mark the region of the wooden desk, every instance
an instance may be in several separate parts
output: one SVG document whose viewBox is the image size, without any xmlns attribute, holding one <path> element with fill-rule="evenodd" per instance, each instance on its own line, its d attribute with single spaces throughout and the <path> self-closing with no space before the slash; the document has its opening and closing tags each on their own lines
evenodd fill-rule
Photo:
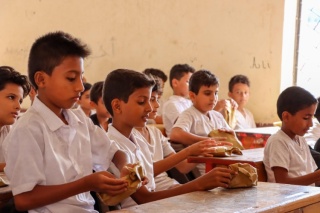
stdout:
<svg viewBox="0 0 320 213">
<path fill-rule="evenodd" d="M 267 140 L 271 135 L 277 132 L 280 128 L 281 127 L 276 126 L 274 127 L 264 127 L 247 129 L 235 130 L 235 132 L 238 138 L 242 143 L 244 148 L 247 149 L 258 148 L 265 147 Z"/>
<path fill-rule="evenodd" d="M 139 213 L 152 212 L 161 212 L 174 213 L 178 212 L 189 213 L 197 212 L 206 213 L 227 213 L 234 212 L 243 213 L 262 212 L 266 213 L 283 212 L 301 212 L 308 213 L 319 212 L 320 206 L 320 188 L 316 187 L 291 185 L 283 184 L 258 182 L 258 186 L 250 188 L 229 189 L 219 188 L 208 191 L 194 192 L 173 197 L 135 206 L 125 209 L 119 210 L 113 212 Z"/>
<path fill-rule="evenodd" d="M 0 209 L 3 206 L 13 197 L 12 192 L 10 186 L 6 186 L 4 187 L 0 187 Z M 4 179 L 6 182 L 7 180 L 7 179 L 4 173 L 2 172 L 0 172 L 0 177 Z"/>
<path fill-rule="evenodd" d="M 267 180 L 267 175 L 264 166 L 263 162 L 264 148 L 255 148 L 257 149 L 252 149 L 242 150 L 243 155 L 233 155 L 229 157 L 188 157 L 188 162 L 191 163 L 205 163 L 206 165 L 206 172 L 210 171 L 210 170 L 218 165 L 227 165 L 235 163 L 246 163 L 250 164 L 256 168 L 257 168 L 258 177 L 258 181 L 261 181 L 266 182 Z"/>
</svg>

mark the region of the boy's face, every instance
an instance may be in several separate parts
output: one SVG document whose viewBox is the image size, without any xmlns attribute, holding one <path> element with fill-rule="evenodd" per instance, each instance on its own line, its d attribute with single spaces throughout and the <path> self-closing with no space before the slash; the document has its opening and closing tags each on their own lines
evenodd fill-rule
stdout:
<svg viewBox="0 0 320 213">
<path fill-rule="evenodd" d="M 152 88 L 150 87 L 146 87 L 148 88 L 141 88 L 136 90 L 130 95 L 127 103 L 121 100 L 120 102 L 120 106 L 119 107 L 121 115 L 114 117 L 114 121 L 118 119 L 122 121 L 118 122 L 119 123 L 123 126 L 126 126 L 128 129 L 136 127 L 144 127 L 149 117 L 149 113 L 153 110 L 150 104 L 151 92 Z M 116 114 L 113 115 L 116 116 Z"/>
<path fill-rule="evenodd" d="M 157 111 L 160 105 L 159 106 L 158 97 L 158 93 L 156 92 L 152 92 L 150 102 L 152 109 L 152 110 L 149 114 L 149 118 L 151 119 L 155 119 L 157 115 Z"/>
<path fill-rule="evenodd" d="M 5 125 L 9 125 L 13 124 L 16 120 L 20 111 L 21 107 L 22 106 L 20 106 L 23 100 L 23 91 L 22 87 L 16 84 L 12 83 L 7 83 L 4 88 L 4 89 L 0 91 L 0 127 L 4 126 Z"/>
<path fill-rule="evenodd" d="M 238 106 L 239 110 L 240 109 L 244 108 L 247 103 L 249 99 L 249 95 L 250 89 L 247 84 L 240 83 L 236 83 L 233 87 L 232 92 L 230 92 L 228 93 L 229 97 L 233 99 L 237 102 Z"/>
<path fill-rule="evenodd" d="M 56 114 L 60 115 L 62 109 L 69 109 L 79 100 L 80 94 L 84 89 L 82 81 L 82 74 L 84 70 L 83 65 L 83 59 L 79 57 L 73 57 L 69 56 L 64 59 L 61 64 L 55 67 L 51 75 L 51 76 L 45 73 L 40 71 L 35 74 L 35 80 L 39 88 L 38 91 L 38 96 L 41 101 Z"/>
<path fill-rule="evenodd" d="M 80 105 L 80 107 L 86 110 L 91 110 L 90 97 L 90 90 L 85 91 L 82 95 L 80 100 L 79 98 L 78 104 Z"/>
<path fill-rule="evenodd" d="M 91 105 L 96 111 L 97 116 L 101 118 L 105 118 L 107 119 L 111 117 L 110 113 L 109 113 L 104 104 L 103 101 L 102 97 L 100 97 L 97 104 L 92 101 L 90 103 Z"/>
<path fill-rule="evenodd" d="M 194 107 L 198 109 L 200 112 L 205 113 L 206 113 L 214 108 L 218 100 L 218 96 L 219 86 L 217 83 L 217 85 L 207 86 L 201 86 L 197 95 L 194 93 L 190 91 L 189 96 L 190 94 L 190 99 L 192 100 Z"/>
<path fill-rule="evenodd" d="M 317 104 L 313 104 L 313 105 L 299 111 L 294 115 L 292 115 L 286 111 L 282 113 L 283 121 L 282 129 L 289 137 L 293 138 L 296 135 L 303 136 L 309 129 L 313 124 L 312 119 L 316 110 L 317 106 Z"/>
<path fill-rule="evenodd" d="M 172 80 L 172 84 L 174 92 L 174 94 L 179 96 L 188 97 L 189 93 L 189 80 L 192 74 L 191 72 L 185 74 L 184 75 L 180 80 L 174 79 Z"/>
</svg>

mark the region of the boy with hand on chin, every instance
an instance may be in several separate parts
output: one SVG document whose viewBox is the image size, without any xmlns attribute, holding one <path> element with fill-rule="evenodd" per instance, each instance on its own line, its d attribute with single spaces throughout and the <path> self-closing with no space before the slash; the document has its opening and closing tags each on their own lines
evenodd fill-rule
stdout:
<svg viewBox="0 0 320 213">
<path fill-rule="evenodd" d="M 143 74 L 135 71 L 122 69 L 116 70 L 109 73 L 104 83 L 103 100 L 107 109 L 113 117 L 112 125 L 109 126 L 108 134 L 109 138 L 114 139 L 122 149 L 126 151 L 130 157 L 131 162 L 139 160 L 145 169 L 147 178 L 149 179 L 149 183 L 136 191 L 131 197 L 133 200 L 127 199 L 122 202 L 122 207 L 127 207 L 131 205 L 141 204 L 190 192 L 194 191 L 207 190 L 217 187 L 227 187 L 230 182 L 231 176 L 235 174 L 232 170 L 225 168 L 215 168 L 205 175 L 194 180 L 179 186 L 165 190 L 155 191 L 154 170 L 152 156 L 145 140 L 141 140 L 141 134 L 139 137 L 132 129 L 136 127 L 144 127 L 147 121 L 149 113 L 153 110 L 150 104 L 151 91 L 154 84 L 154 80 Z M 120 172 L 117 169 L 113 168 L 112 170 L 117 176 Z"/>
<path fill-rule="evenodd" d="M 303 136 L 313 124 L 313 117 L 316 111 L 318 105 L 318 101 L 311 93 L 300 87 L 296 86 L 292 86 L 284 90 L 279 96 L 277 102 L 277 113 L 282 123 L 281 129 L 276 133 L 268 138 L 264 152 L 264 158 L 263 160 L 268 178 L 268 182 L 273 182 L 300 185 L 309 185 L 313 184 L 320 185 L 320 170 L 317 170 L 317 166 L 310 152 L 307 142 Z"/>
<path fill-rule="evenodd" d="M 23 75 L 16 71 L 12 67 L 4 66 L 0 66 L 0 126 L 0 172 L 2 172 L 5 166 L 5 162 L 4 157 L 2 150 L 2 144 L 5 138 L 9 132 L 12 124 L 16 121 L 21 109 L 21 105 L 24 98 L 29 94 L 30 90 L 30 85 L 28 81 L 27 76 Z"/>
<path fill-rule="evenodd" d="M 77 112 L 70 109 L 79 98 L 80 94 L 83 90 L 82 75 L 84 71 L 83 61 L 90 53 L 87 46 L 77 39 L 66 33 L 60 32 L 53 32 L 45 35 L 37 39 L 32 46 L 29 56 L 28 71 L 29 78 L 38 93 L 32 105 L 28 110 L 17 122 L 4 141 L 4 150 L 6 163 L 5 172 L 10 182 L 16 207 L 20 211 L 30 210 L 30 212 L 97 212 L 93 209 L 94 201 L 89 191 L 105 192 L 111 195 L 117 195 L 127 190 L 127 184 L 124 180 L 116 178 L 106 171 L 112 161 L 125 175 L 126 170 L 122 168 L 128 163 L 128 157 L 124 152 L 120 151 L 118 146 L 108 138 L 103 130 L 92 123 L 90 119 L 81 112 Z M 92 169 L 98 172 L 93 174 Z"/>
</svg>

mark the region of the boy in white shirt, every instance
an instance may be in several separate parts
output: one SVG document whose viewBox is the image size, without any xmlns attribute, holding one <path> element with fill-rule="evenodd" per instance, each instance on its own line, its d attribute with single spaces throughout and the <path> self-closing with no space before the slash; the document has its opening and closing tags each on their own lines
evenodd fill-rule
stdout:
<svg viewBox="0 0 320 213">
<path fill-rule="evenodd" d="M 29 110 L 20 118 L 7 136 L 3 145 L 6 163 L 5 172 L 10 182 L 17 210 L 33 212 L 98 212 L 93 209 L 94 201 L 89 191 L 105 192 L 111 195 L 117 195 L 127 190 L 127 184 L 124 180 L 118 179 L 106 171 L 112 160 L 121 171 L 128 161 L 128 157 L 124 152 L 120 151 L 118 146 L 106 136 L 105 132 L 93 124 L 89 118 L 79 111 L 74 111 L 70 109 L 78 99 L 83 90 L 82 75 L 84 71 L 83 61 L 90 53 L 87 46 L 79 40 L 64 32 L 52 32 L 37 39 L 32 46 L 29 56 L 28 71 L 29 79 L 38 92 L 38 94 Z M 100 172 L 92 173 L 93 169 Z"/>
<path fill-rule="evenodd" d="M 171 130 L 176 120 L 181 113 L 192 105 L 192 102 L 190 101 L 188 92 L 189 80 L 191 76 L 195 71 L 194 68 L 186 64 L 177 64 L 172 67 L 170 71 L 169 82 L 170 80 L 170 85 L 173 90 L 173 95 L 169 97 L 169 99 L 165 102 L 163 106 L 162 113 L 163 122 L 165 129 L 167 137 L 170 137 Z"/>
<path fill-rule="evenodd" d="M 230 79 L 229 84 L 229 91 L 228 96 L 237 102 L 238 106 L 235 112 L 236 124 L 234 128 L 235 130 L 238 129 L 242 129 L 255 128 L 256 126 L 253 115 L 250 111 L 246 108 L 245 107 L 248 102 L 250 94 L 250 84 L 249 80 L 246 76 L 242 75 L 235 75 Z"/>
<path fill-rule="evenodd" d="M 276 133 L 268 138 L 264 152 L 264 158 L 263 160 L 268 178 L 268 182 L 273 182 L 300 185 L 309 185 L 314 184 L 319 185 L 320 177 L 320 170 L 315 171 L 317 167 L 312 157 L 308 146 L 303 136 L 312 125 L 312 119 L 315 113 L 318 103 L 317 99 L 312 94 L 300 87 L 293 86 L 284 90 L 279 96 L 277 102 L 277 113 L 282 123 L 281 129 Z"/>
<path fill-rule="evenodd" d="M 153 157 L 145 141 L 141 139 L 141 133 L 139 137 L 136 131 L 132 129 L 136 127 L 145 127 L 149 114 L 152 110 L 150 103 L 151 91 L 155 81 L 142 73 L 130 70 L 120 69 L 109 73 L 104 83 L 103 100 L 107 109 L 113 117 L 113 122 L 109 126 L 108 135 L 111 139 L 115 139 L 121 148 L 127 152 L 132 161 L 139 160 L 145 169 L 149 182 L 146 186 L 139 188 L 135 193 L 131 195 L 132 201 L 126 200 L 122 203 L 122 207 L 127 207 L 135 204 L 133 200 L 139 204 L 145 203 L 182 194 L 194 191 L 211 189 L 220 186 L 225 187 L 230 183 L 230 179 L 233 174 L 232 170 L 225 168 L 215 168 L 205 175 L 187 183 L 166 190 L 156 191 L 154 176 Z M 160 173 L 165 171 L 172 167 L 167 166 L 158 171 Z M 120 172 L 113 168 L 115 175 Z"/>
<path fill-rule="evenodd" d="M 30 85 L 28 81 L 27 76 L 22 75 L 11 67 L 5 66 L 0 66 L 0 126 L 0 172 L 2 172 L 5 166 L 5 162 L 2 150 L 2 144 L 5 138 L 9 132 L 12 124 L 16 121 L 19 115 L 21 109 L 21 105 L 25 97 L 29 94 L 30 90 Z"/>
<path fill-rule="evenodd" d="M 226 122 L 221 113 L 214 110 L 213 109 L 217 102 L 218 98 L 219 84 L 218 80 L 214 74 L 207 70 L 199 70 L 192 75 L 190 79 L 189 88 L 189 94 L 191 101 L 192 99 L 193 106 L 181 113 L 173 127 L 170 137 L 170 140 L 180 143 L 187 146 L 191 145 L 199 141 L 209 139 L 208 135 L 212 130 L 219 129 L 224 131 L 228 131 L 235 136 L 235 134 Z M 202 176 L 205 172 L 205 168 L 204 164 L 199 164 L 197 166 Z"/>
</svg>

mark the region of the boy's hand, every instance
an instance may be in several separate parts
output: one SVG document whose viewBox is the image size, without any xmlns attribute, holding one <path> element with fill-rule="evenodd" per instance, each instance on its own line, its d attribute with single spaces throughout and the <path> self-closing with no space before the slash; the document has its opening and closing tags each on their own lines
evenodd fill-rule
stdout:
<svg viewBox="0 0 320 213">
<path fill-rule="evenodd" d="M 232 177 L 237 174 L 236 172 L 230 169 L 226 168 L 218 167 L 216 167 L 211 170 L 211 171 L 200 177 L 196 179 L 200 188 L 200 190 L 209 190 L 218 187 L 222 187 L 227 188 L 230 182 Z"/>
<path fill-rule="evenodd" d="M 88 186 L 88 191 L 93 191 L 106 193 L 113 196 L 114 195 L 120 194 L 127 190 L 127 186 L 128 186 L 127 182 L 121 179 L 116 179 L 113 175 L 108 172 L 104 171 L 100 172 L 97 172 L 87 176 L 84 179 L 86 186 Z"/>
<path fill-rule="evenodd" d="M 122 168 L 121 173 L 121 175 L 119 176 L 124 177 L 130 174 L 132 172 L 128 169 L 131 168 L 131 169 L 138 165 L 140 164 L 138 163 L 134 163 L 136 164 L 128 164 Z M 140 177 L 141 179 L 141 185 L 146 185 L 149 181 L 147 177 L 144 174 L 146 173 L 144 171 L 143 174 L 144 176 Z"/>
</svg>

